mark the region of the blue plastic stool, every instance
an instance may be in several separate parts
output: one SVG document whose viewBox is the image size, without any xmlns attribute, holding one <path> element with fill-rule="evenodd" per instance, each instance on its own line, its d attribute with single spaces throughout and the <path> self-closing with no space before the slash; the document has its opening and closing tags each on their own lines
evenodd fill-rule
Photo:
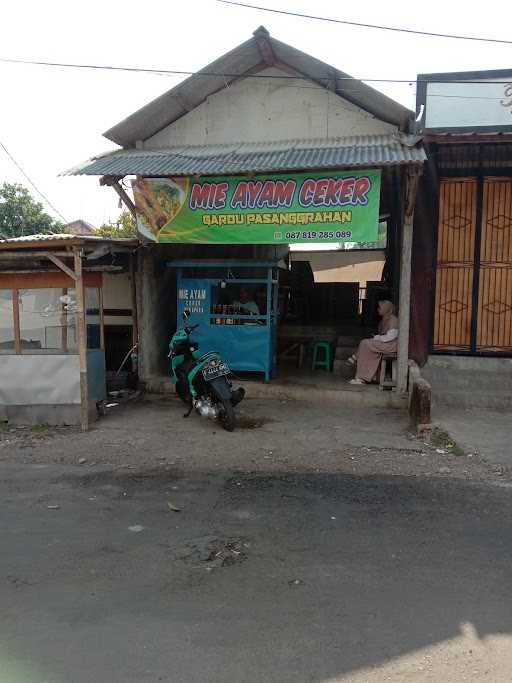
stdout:
<svg viewBox="0 0 512 683">
<path fill-rule="evenodd" d="M 319 341 L 314 344 L 313 351 L 312 370 L 320 369 L 324 369 L 330 372 L 332 369 L 332 354 L 331 343 L 324 341 Z"/>
</svg>

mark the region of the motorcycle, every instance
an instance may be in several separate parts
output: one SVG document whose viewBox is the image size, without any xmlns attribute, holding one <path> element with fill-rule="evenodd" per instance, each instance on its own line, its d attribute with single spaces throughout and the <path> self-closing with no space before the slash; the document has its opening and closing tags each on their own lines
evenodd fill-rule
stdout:
<svg viewBox="0 0 512 683">
<path fill-rule="evenodd" d="M 201 416 L 219 421 L 225 430 L 232 432 L 236 423 L 234 408 L 244 397 L 246 391 L 240 387 L 234 390 L 229 377 L 231 372 L 227 364 L 215 350 L 201 355 L 198 343 L 191 340 L 190 336 L 199 325 L 187 325 L 191 313 L 185 309 L 183 316 L 185 325 L 177 330 L 170 341 L 168 356 L 171 360 L 171 380 L 175 384 L 177 393 L 180 399 L 189 406 L 189 411 L 183 416 L 188 418 L 194 408 Z"/>
</svg>

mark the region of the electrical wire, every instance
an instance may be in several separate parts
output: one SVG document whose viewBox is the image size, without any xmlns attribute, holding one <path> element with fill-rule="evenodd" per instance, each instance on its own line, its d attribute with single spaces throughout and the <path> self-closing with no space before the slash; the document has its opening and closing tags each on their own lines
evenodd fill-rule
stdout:
<svg viewBox="0 0 512 683">
<path fill-rule="evenodd" d="M 6 63 L 64 68 L 102 70 L 162 75 L 177 75 L 222 78 L 241 78 L 281 80 L 303 80 L 309 78 L 303 75 L 271 74 L 225 73 L 205 71 L 195 71 L 160 69 L 83 64 L 13 59 L 0 57 L 0 63 Z M 362 82 L 414 84 L 419 83 L 446 83 L 446 80 L 424 79 L 411 78 L 407 79 L 385 78 L 359 78 L 348 76 L 320 76 L 310 77 L 310 80 L 333 82 Z M 459 80 L 450 80 L 449 84 L 474 84 L 481 85 L 483 81 L 474 79 L 461 79 Z M 512 78 L 508 80 L 485 80 L 485 84 L 500 84 L 507 85 L 512 82 Z M 216 0 L 220 2 L 228 0 Z"/>
<path fill-rule="evenodd" d="M 395 27 L 357 22 L 306 14 L 290 11 L 276 9 L 249 4 L 241 3 L 234 0 L 217 0 L 217 2 L 243 8 L 259 10 L 283 15 L 309 19 L 358 27 L 390 31 L 432 37 L 483 42 L 489 43 L 506 44 L 512 44 L 512 40 L 499 39 L 453 34 L 449 34 L 416 30 L 404 28 Z"/>
<path fill-rule="evenodd" d="M 451 98 L 469 100 L 471 99 L 476 100 L 486 100 L 499 101 L 503 101 L 508 96 L 496 97 L 481 96 L 461 95 L 455 95 L 439 94 L 429 93 L 427 97 L 444 98 Z"/>
<path fill-rule="evenodd" d="M 67 224 L 69 222 L 36 185 L 9 151 L 3 143 L 4 142 L 0 141 L 0 145 L 6 154 L 12 162 L 18 169 L 34 189 L 43 199 L 50 208 Z"/>
</svg>

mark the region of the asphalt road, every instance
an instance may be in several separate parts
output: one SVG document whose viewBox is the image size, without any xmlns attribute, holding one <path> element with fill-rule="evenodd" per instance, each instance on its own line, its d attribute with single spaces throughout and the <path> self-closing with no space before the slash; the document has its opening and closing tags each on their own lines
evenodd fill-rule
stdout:
<svg viewBox="0 0 512 683">
<path fill-rule="evenodd" d="M 173 469 L 141 471 L 2 463 L 0 467 L 0 683 L 73 683 L 150 681 L 195 682 L 355 682 L 410 681 L 510 681 L 512 668 L 512 501 L 510 487 L 442 479 L 356 476 L 345 474 L 241 474 L 226 472 L 185 474 Z"/>
</svg>

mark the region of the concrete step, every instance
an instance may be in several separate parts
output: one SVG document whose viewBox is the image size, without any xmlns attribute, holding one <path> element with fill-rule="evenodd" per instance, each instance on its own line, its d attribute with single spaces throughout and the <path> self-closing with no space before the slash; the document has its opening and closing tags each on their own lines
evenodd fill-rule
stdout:
<svg viewBox="0 0 512 683">
<path fill-rule="evenodd" d="M 512 372 L 498 372 L 481 370 L 475 371 L 457 371 L 426 367 L 422 369 L 422 375 L 431 385 L 435 389 L 441 391 L 445 389 L 458 391 L 477 392 L 482 391 L 488 393 L 495 391 L 508 391 L 512 393 Z"/>
<path fill-rule="evenodd" d="M 324 387 L 320 385 L 314 386 L 298 384 L 282 384 L 278 382 L 272 382 L 268 384 L 250 382 L 244 383 L 247 393 L 247 398 L 275 398 L 283 400 L 297 400 L 331 402 L 341 406 L 362 406 L 370 408 L 386 407 L 407 410 L 408 400 L 406 395 L 401 395 L 393 391 L 380 391 L 378 386 L 363 386 L 351 385 L 341 380 L 338 386 Z"/>
<path fill-rule="evenodd" d="M 481 392 L 472 392 L 451 390 L 436 391 L 433 387 L 432 391 L 433 405 L 438 408 L 440 407 L 475 408 L 483 410 L 506 411 L 512 411 L 512 393 L 507 391 Z"/>
<path fill-rule="evenodd" d="M 512 358 L 494 357 L 459 356 L 437 355 L 430 355 L 426 366 L 424 367 L 431 369 L 437 368 L 445 370 L 479 371 L 503 373 L 504 372 L 512 374 Z"/>
<path fill-rule="evenodd" d="M 447 405 L 460 405 L 466 407 L 477 407 L 491 409 L 509 409 L 512 395 L 512 359 L 495 357 L 488 358 L 464 356 L 431 355 L 427 363 L 421 371 L 422 376 L 431 384 L 434 402 Z"/>
<path fill-rule="evenodd" d="M 408 403 L 407 396 L 391 391 L 380 391 L 378 385 L 364 386 L 350 385 L 338 375 L 331 373 L 325 373 L 317 378 L 272 380 L 268 383 L 257 381 L 244 381 L 235 383 L 246 388 L 246 399 L 263 399 L 296 400 L 331 402 L 341 406 L 359 406 L 371 408 L 394 408 L 406 410 Z M 168 377 L 155 377 L 145 383 L 145 389 L 148 393 L 163 394 L 175 393 L 174 387 Z"/>
</svg>

